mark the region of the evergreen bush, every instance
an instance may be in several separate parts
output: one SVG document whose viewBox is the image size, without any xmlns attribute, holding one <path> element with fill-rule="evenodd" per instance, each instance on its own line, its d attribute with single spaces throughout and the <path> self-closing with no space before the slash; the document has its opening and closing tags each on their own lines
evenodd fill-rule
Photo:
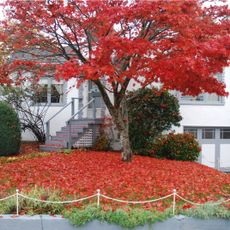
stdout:
<svg viewBox="0 0 230 230">
<path fill-rule="evenodd" d="M 162 132 L 170 129 L 172 125 L 178 126 L 182 118 L 179 111 L 179 104 L 177 98 L 168 92 L 166 91 L 162 92 L 155 88 L 151 89 L 146 88 L 130 92 L 127 96 L 127 102 L 129 118 L 129 133 L 132 150 L 136 153 L 143 155 L 147 155 L 155 138 L 162 134 Z"/>
<path fill-rule="evenodd" d="M 11 106 L 4 102 L 0 102 L 0 156 L 7 156 L 16 154 L 19 152 L 21 141 L 21 131 L 19 119 L 17 114 Z"/>
</svg>

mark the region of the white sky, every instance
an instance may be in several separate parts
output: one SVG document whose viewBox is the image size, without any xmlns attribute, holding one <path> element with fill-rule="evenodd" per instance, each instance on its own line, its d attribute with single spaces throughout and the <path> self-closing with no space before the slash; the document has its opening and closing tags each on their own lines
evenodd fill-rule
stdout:
<svg viewBox="0 0 230 230">
<path fill-rule="evenodd" d="M 0 5 L 0 20 L 4 18 L 4 14 L 3 13 L 2 7 Z M 227 0 L 228 5 L 230 6 L 230 0 Z M 6 0 L 0 0 L 0 3 L 2 3 Z M 17 0 L 20 1 L 22 0 Z M 30 0 L 32 1 L 34 0 Z M 218 3 L 218 0 L 217 1 Z"/>
<path fill-rule="evenodd" d="M 0 5 L 0 20 L 4 18 L 2 7 Z M 0 3 L 3 3 L 4 1 L 5 0 L 0 0 Z"/>
</svg>

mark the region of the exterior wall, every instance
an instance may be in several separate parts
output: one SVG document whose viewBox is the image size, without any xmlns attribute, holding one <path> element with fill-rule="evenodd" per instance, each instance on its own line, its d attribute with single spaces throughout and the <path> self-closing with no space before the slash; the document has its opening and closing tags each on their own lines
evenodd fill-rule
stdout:
<svg viewBox="0 0 230 230">
<path fill-rule="evenodd" d="M 230 172 L 230 139 L 222 139 L 220 135 L 220 128 L 230 128 L 230 97 L 224 97 L 224 103 L 215 104 L 200 104 L 203 102 L 199 101 L 198 103 L 194 102 L 189 104 L 184 104 L 184 101 L 180 106 L 180 111 L 183 119 L 180 127 L 175 127 L 174 129 L 176 133 L 184 133 L 184 127 L 192 127 L 197 129 L 197 138 L 200 144 L 201 148 L 201 153 L 199 158 L 199 162 L 210 167 L 212 167 L 222 171 Z M 207 127 L 214 128 L 215 132 L 214 138 L 210 139 L 204 139 L 202 136 L 202 130 Z M 226 85 L 226 89 L 230 94 L 230 68 L 226 68 L 224 72 L 224 80 Z"/>
</svg>

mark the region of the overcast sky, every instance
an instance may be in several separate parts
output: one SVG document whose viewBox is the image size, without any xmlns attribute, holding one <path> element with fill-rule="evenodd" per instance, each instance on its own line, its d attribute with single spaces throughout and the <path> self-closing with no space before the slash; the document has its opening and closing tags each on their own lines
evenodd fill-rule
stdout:
<svg viewBox="0 0 230 230">
<path fill-rule="evenodd" d="M 4 18 L 2 7 L 0 7 L 0 20 Z M 228 5 L 230 6 L 230 0 L 227 0 Z M 2 3 L 6 0 L 0 0 L 0 3 Z M 22 0 L 17 0 L 20 1 Z M 32 1 L 34 0 L 30 0 Z M 219 0 L 217 0 L 217 1 L 218 1 Z"/>
<path fill-rule="evenodd" d="M 1 5 L 0 8 L 0 19 L 3 19 L 3 11 Z M 0 0 L 0 3 L 3 3 L 4 1 L 5 0 Z"/>
</svg>

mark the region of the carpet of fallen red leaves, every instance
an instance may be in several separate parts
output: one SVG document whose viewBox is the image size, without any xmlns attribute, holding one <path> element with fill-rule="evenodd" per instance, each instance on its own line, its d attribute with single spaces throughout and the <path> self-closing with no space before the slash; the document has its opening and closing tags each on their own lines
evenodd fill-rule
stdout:
<svg viewBox="0 0 230 230">
<path fill-rule="evenodd" d="M 73 151 L 70 155 L 53 153 L 49 156 L 41 157 L 36 157 L 32 159 L 25 159 L 15 162 L 7 163 L 0 165 L 0 197 L 12 193 L 16 187 L 24 191 L 35 186 L 63 191 L 63 200 L 68 195 L 72 195 L 79 197 L 95 194 L 97 189 L 100 189 L 103 194 L 122 199 L 135 200 L 145 200 L 164 196 L 172 193 L 173 189 L 177 189 L 178 194 L 188 199 L 198 202 L 205 202 L 211 200 L 217 200 L 221 197 L 225 198 L 229 198 L 230 188 L 230 175 L 222 173 L 210 168 L 197 163 L 162 160 L 146 157 L 138 156 L 134 156 L 132 163 L 125 163 L 121 161 L 119 153 L 107 152 L 77 151 Z"/>
</svg>

